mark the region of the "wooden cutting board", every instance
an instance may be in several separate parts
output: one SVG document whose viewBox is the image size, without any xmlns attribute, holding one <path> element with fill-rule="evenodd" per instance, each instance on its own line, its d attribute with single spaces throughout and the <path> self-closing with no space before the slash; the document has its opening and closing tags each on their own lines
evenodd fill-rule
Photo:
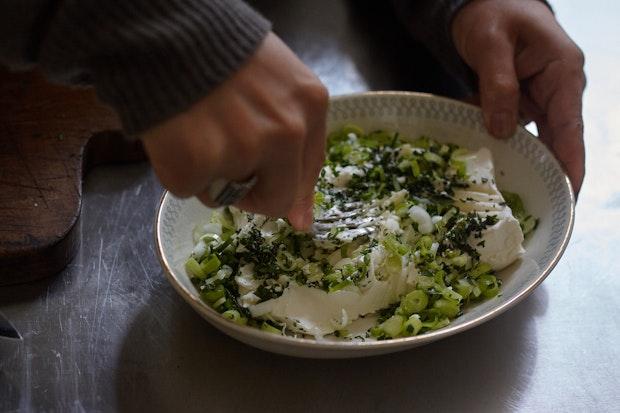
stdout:
<svg viewBox="0 0 620 413">
<path fill-rule="evenodd" d="M 28 282 L 58 273 L 71 261 L 79 244 L 76 224 L 79 218 L 82 194 L 82 179 L 91 167 L 103 163 L 145 160 L 140 143 L 127 141 L 120 132 L 120 122 L 112 111 L 98 101 L 92 89 L 64 87 L 48 83 L 40 73 L 30 72 L 16 74 L 0 69 L 0 285 Z"/>
</svg>

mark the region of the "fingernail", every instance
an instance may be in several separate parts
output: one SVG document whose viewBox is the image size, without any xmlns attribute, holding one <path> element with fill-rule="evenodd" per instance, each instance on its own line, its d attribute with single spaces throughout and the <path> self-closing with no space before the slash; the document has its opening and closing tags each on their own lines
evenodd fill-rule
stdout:
<svg viewBox="0 0 620 413">
<path fill-rule="evenodd" d="M 313 215 L 313 208 L 311 205 L 306 211 L 304 214 L 304 220 L 303 218 L 304 228 L 305 230 L 309 230 L 313 223 L 314 218 Z"/>
<path fill-rule="evenodd" d="M 312 224 L 314 220 L 313 213 L 313 209 L 312 205 L 308 208 L 300 206 L 296 208 L 287 216 L 292 226 L 298 231 L 309 231 Z"/>
<path fill-rule="evenodd" d="M 288 219 L 292 227 L 297 231 L 303 231 L 303 222 L 304 220 L 302 216 L 296 214 L 294 215 L 290 215 L 289 214 Z"/>
<path fill-rule="evenodd" d="M 506 138 L 510 136 L 513 132 L 513 127 L 512 116 L 507 112 L 499 112 L 492 114 L 491 119 L 490 128 L 493 135 L 500 138 Z"/>
</svg>

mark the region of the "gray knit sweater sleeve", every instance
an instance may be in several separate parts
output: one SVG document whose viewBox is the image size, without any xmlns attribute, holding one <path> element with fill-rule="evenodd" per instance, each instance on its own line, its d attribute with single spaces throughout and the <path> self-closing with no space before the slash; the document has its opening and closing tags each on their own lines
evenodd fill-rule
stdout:
<svg viewBox="0 0 620 413">
<path fill-rule="evenodd" d="M 52 80 L 68 83 L 86 83 L 94 85 L 101 100 L 113 106 L 119 114 L 127 132 L 131 134 L 142 131 L 186 109 L 208 93 L 242 65 L 256 49 L 270 29 L 270 23 L 240 0 L 22 0 L 5 2 L 0 7 L 0 26 L 8 24 L 12 30 L 0 29 L 0 33 L 9 36 L 0 43 L 0 53 L 5 61 L 13 65 L 38 64 Z M 10 18 L 20 20 L 11 25 Z"/>
<path fill-rule="evenodd" d="M 451 33 L 451 24 L 454 17 L 459 10 L 471 0 L 392 0 L 399 16 L 415 39 L 426 46 L 434 56 L 455 79 L 459 81 L 464 89 L 471 91 L 475 90 L 475 75 L 460 57 L 453 43 Z"/>
</svg>

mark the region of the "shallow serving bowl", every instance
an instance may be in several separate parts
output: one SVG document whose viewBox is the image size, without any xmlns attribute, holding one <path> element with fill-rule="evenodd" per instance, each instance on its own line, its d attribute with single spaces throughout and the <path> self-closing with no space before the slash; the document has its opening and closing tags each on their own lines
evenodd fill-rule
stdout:
<svg viewBox="0 0 620 413">
<path fill-rule="evenodd" d="M 500 296 L 485 301 L 468 308 L 465 313 L 445 328 L 418 336 L 381 341 L 320 341 L 274 335 L 249 327 L 239 326 L 225 319 L 201 300 L 185 271 L 184 264 L 193 248 L 192 232 L 196 225 L 207 221 L 210 210 L 195 199 L 180 199 L 167 192 L 163 195 L 156 219 L 156 238 L 158 254 L 167 277 L 177 292 L 203 317 L 221 331 L 245 343 L 268 351 L 302 357 L 331 358 L 359 357 L 382 354 L 403 350 L 429 343 L 464 331 L 488 321 L 512 307 L 529 295 L 547 276 L 558 262 L 568 243 L 574 220 L 574 196 L 568 179 L 551 153 L 538 139 L 521 127 L 512 139 L 498 140 L 488 135 L 484 129 L 480 110 L 474 106 L 449 99 L 426 94 L 402 92 L 371 92 L 332 98 L 328 118 L 328 130 L 333 130 L 350 123 L 357 125 L 368 131 L 379 129 L 398 131 L 401 135 L 412 139 L 425 135 L 442 142 L 451 142 L 472 149 L 487 146 L 494 155 L 498 187 L 520 194 L 529 212 L 540 219 L 538 227 L 525 241 L 526 252 L 524 257 L 498 274 L 503 282 Z"/>
</svg>

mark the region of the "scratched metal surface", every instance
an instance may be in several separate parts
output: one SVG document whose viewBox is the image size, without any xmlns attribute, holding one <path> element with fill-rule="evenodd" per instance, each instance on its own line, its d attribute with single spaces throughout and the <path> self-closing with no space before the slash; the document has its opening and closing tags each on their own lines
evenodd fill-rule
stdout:
<svg viewBox="0 0 620 413">
<path fill-rule="evenodd" d="M 21 344 L 0 339 L 0 411 L 417 411 L 618 411 L 620 407 L 620 323 L 617 315 L 620 310 L 620 249 L 620 172 L 616 166 L 620 160 L 620 77 L 619 44 L 599 39 L 618 39 L 620 31 L 615 21 L 620 7 L 610 1 L 559 1 L 555 6 L 559 18 L 587 53 L 589 85 L 585 101 L 588 159 L 588 175 L 577 209 L 577 220 L 572 240 L 561 262 L 540 288 L 519 306 L 483 326 L 437 343 L 402 353 L 362 360 L 319 361 L 294 359 L 265 353 L 236 342 L 213 329 L 176 295 L 164 278 L 153 250 L 153 218 L 161 189 L 147 165 L 98 168 L 87 178 L 80 228 L 82 239 L 77 259 L 58 277 L 34 284 L 0 289 L 0 308 L 25 337 Z M 415 87 L 385 50 L 354 26 L 360 21 L 342 2 L 324 2 L 328 10 L 275 10 L 275 2 L 264 2 L 266 13 L 276 21 L 276 27 L 335 93 L 373 89 Z"/>
</svg>

